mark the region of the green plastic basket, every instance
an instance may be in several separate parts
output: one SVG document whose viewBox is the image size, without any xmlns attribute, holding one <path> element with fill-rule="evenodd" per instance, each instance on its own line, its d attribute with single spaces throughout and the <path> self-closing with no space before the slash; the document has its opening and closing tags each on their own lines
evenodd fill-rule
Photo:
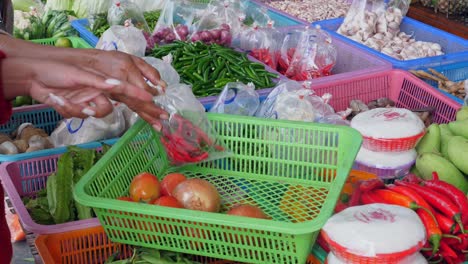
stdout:
<svg viewBox="0 0 468 264">
<path fill-rule="evenodd" d="M 362 137 L 357 131 L 348 127 L 311 123 L 265 119 L 209 113 L 208 118 L 233 155 L 224 159 L 176 168 L 170 166 L 157 133 L 144 121 L 137 122 L 84 177 L 77 185 L 74 191 L 76 201 L 93 208 L 107 234 L 113 242 L 117 242 L 250 263 L 305 263 L 320 229 L 332 214 L 336 202 L 362 142 Z M 221 213 L 212 213 L 121 201 L 115 198 L 128 194 L 130 182 L 134 176 L 143 171 L 151 172 L 161 178 L 169 172 L 179 171 L 190 178 L 195 177 L 206 179 L 216 186 L 222 198 Z M 239 203 L 257 205 L 272 219 L 256 219 L 224 214 L 231 206 Z"/>
<path fill-rule="evenodd" d="M 73 48 L 94 48 L 90 45 L 84 40 L 78 37 L 67 37 L 72 43 Z M 30 41 L 38 44 L 54 46 L 58 38 L 48 38 L 46 39 L 38 39 L 32 40 Z"/>
</svg>

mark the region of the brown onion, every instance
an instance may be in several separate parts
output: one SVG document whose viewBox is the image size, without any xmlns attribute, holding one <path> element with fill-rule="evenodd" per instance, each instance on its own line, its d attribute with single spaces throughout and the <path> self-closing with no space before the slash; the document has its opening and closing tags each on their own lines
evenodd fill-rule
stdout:
<svg viewBox="0 0 468 264">
<path fill-rule="evenodd" d="M 221 198 L 216 188 L 212 184 L 205 180 L 196 178 L 192 178 L 194 179 L 189 179 L 177 185 L 172 194 L 186 209 L 210 212 L 219 212 L 221 203 Z"/>
<path fill-rule="evenodd" d="M 259 207 L 251 205 L 245 204 L 238 204 L 231 208 L 227 213 L 227 214 L 231 215 L 235 215 L 247 217 L 263 219 L 268 219 L 268 217 Z"/>
</svg>

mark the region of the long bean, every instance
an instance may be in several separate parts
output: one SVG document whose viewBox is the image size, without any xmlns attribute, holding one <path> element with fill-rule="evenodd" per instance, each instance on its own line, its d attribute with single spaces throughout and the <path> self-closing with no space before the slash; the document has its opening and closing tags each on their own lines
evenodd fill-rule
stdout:
<svg viewBox="0 0 468 264">
<path fill-rule="evenodd" d="M 167 45 L 155 47 L 152 52 L 152 57 L 161 58 L 171 53 L 173 57 L 172 65 L 179 74 L 182 82 L 192 85 L 192 89 L 195 96 L 202 97 L 219 94 L 227 83 L 232 82 L 253 83 L 257 89 L 269 88 L 275 85 L 273 79 L 278 78 L 277 74 L 267 71 L 263 64 L 251 61 L 246 54 L 233 49 L 215 44 L 208 45 L 200 42 L 190 43 L 177 41 Z"/>
</svg>

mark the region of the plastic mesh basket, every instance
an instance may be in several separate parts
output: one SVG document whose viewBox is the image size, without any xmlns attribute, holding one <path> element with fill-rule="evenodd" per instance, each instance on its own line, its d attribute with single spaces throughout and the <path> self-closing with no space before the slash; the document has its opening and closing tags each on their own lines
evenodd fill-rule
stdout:
<svg viewBox="0 0 468 264">
<path fill-rule="evenodd" d="M 134 125 L 104 157 L 85 175 L 75 188 L 75 200 L 93 208 L 112 241 L 211 257 L 251 263 L 304 263 L 321 228 L 333 211 L 336 201 L 362 141 L 361 137 L 357 131 L 348 127 L 299 122 L 272 120 L 221 114 L 208 114 L 209 120 L 234 155 L 228 158 L 212 162 L 181 167 L 177 170 L 190 178 L 195 177 L 205 179 L 217 187 L 222 198 L 222 213 L 212 213 L 173 208 L 159 207 L 150 204 L 136 203 L 128 207 L 128 202 L 115 199 L 127 194 L 130 183 L 134 176 L 143 171 L 148 171 L 160 177 L 176 169 L 170 167 L 157 133 L 148 124 L 141 122 Z M 233 205 L 238 203 L 257 204 L 273 220 L 236 217 L 223 214 Z M 289 136 L 280 136 L 285 132 Z"/>
<path fill-rule="evenodd" d="M 73 48 L 93 48 L 93 47 L 89 45 L 86 41 L 81 38 L 77 37 L 66 37 L 71 41 Z M 31 40 L 31 42 L 32 42 L 44 45 L 51 45 L 51 46 L 55 45 L 56 42 L 58 38 L 48 38 L 46 39 L 39 39 Z"/>
<path fill-rule="evenodd" d="M 440 44 L 445 55 L 424 58 L 409 60 L 399 60 L 382 53 L 350 39 L 337 33 L 336 31 L 342 23 L 344 19 L 340 18 L 314 22 L 313 25 L 319 25 L 335 37 L 339 38 L 359 48 L 386 60 L 392 63 L 393 67 L 408 70 L 423 67 L 435 67 L 443 65 L 447 65 L 458 62 L 466 61 L 468 58 L 468 41 L 462 38 L 407 17 L 405 17 L 401 23 L 400 30 L 412 36 L 417 40 L 439 43 Z"/>
<path fill-rule="evenodd" d="M 76 221 L 53 225 L 46 225 L 35 222 L 26 208 L 22 200 L 25 197 L 34 197 L 40 191 L 46 187 L 47 178 L 57 170 L 57 160 L 61 154 L 50 155 L 47 153 L 40 157 L 12 162 L 5 162 L 0 165 L 0 179 L 7 194 L 11 201 L 12 205 L 19 217 L 22 225 L 25 230 L 36 234 L 49 234 L 69 231 L 87 227 L 99 225 L 97 218 Z M 61 148 L 61 153 L 65 152 L 65 148 Z"/>
</svg>

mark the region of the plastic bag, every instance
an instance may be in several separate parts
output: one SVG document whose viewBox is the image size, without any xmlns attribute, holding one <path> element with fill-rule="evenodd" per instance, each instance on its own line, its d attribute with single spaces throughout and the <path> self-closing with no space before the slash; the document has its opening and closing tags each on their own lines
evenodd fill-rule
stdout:
<svg viewBox="0 0 468 264">
<path fill-rule="evenodd" d="M 164 93 L 154 97 L 154 102 L 170 114 L 169 119 L 162 121 L 161 142 L 165 149 L 169 159 L 173 165 L 181 165 L 189 163 L 195 163 L 213 160 L 227 157 L 229 153 L 223 142 L 217 136 L 216 132 L 211 125 L 206 116 L 204 107 L 195 97 L 190 86 L 183 84 L 175 84 L 167 87 Z"/>
<path fill-rule="evenodd" d="M 241 11 L 233 2 L 227 1 L 222 1 L 216 2 L 215 0 L 214 4 L 210 4 L 204 12 L 202 17 L 193 26 L 194 30 L 190 37 L 191 42 L 201 41 L 208 44 L 217 43 L 215 44 L 230 46 L 232 42 L 233 36 L 241 32 L 242 26 L 242 16 L 239 15 Z"/>
<path fill-rule="evenodd" d="M 213 106 L 209 111 L 210 112 L 232 114 L 236 115 L 253 116 L 256 112 L 260 104 L 259 94 L 255 90 L 255 86 L 251 83 L 246 85 L 242 83 L 238 82 L 227 83 L 226 85 L 218 97 Z"/>
<path fill-rule="evenodd" d="M 332 45 L 330 35 L 318 27 L 312 28 L 307 27 L 301 31 L 295 31 L 290 35 L 285 38 L 285 43 L 281 50 L 281 69 L 287 68 L 286 72 L 284 73 L 288 78 L 299 81 L 303 81 L 330 75 L 333 68 L 336 63 L 337 53 L 336 48 Z M 298 44 L 294 47 L 295 40 Z M 299 37 L 297 39 L 293 39 L 293 37 Z"/>
<path fill-rule="evenodd" d="M 125 26 L 116 25 L 112 26 L 107 30 L 103 34 L 96 46 L 97 49 L 106 50 L 116 50 L 140 57 L 142 57 L 145 55 L 146 47 L 146 41 L 142 31 L 134 27 L 128 20 Z"/>
<path fill-rule="evenodd" d="M 116 104 L 112 113 L 103 118 L 89 117 L 85 119 L 75 118 L 64 119 L 52 133 L 51 132 L 50 138 L 55 147 L 74 145 L 90 142 L 118 137 L 125 131 L 126 122 L 123 113 L 123 105 Z"/>
<path fill-rule="evenodd" d="M 156 69 L 157 69 L 160 74 L 162 80 L 163 80 L 169 85 L 176 84 L 180 83 L 180 77 L 176 70 L 173 68 L 171 64 L 172 60 L 171 58 L 163 58 L 163 60 L 158 59 L 153 57 L 143 57 L 143 58 L 147 63 L 151 65 Z M 164 59 L 166 59 L 169 61 L 164 61 Z"/>
<path fill-rule="evenodd" d="M 240 43 L 239 47 L 243 50 L 248 51 L 250 55 L 269 66 L 273 69 L 277 69 L 277 52 L 280 47 L 280 42 L 276 40 L 282 34 L 277 30 L 270 27 L 265 28 L 261 28 L 256 25 L 255 24 L 253 28 L 248 29 L 240 34 L 239 39 Z"/>
<path fill-rule="evenodd" d="M 185 41 L 189 34 L 189 30 L 195 16 L 188 2 L 181 0 L 166 0 L 164 7 L 156 25 L 154 29 L 151 37 L 154 44 L 164 44 L 171 43 L 176 40 Z"/>
<path fill-rule="evenodd" d="M 268 14 L 268 10 L 266 6 L 259 7 L 259 6 L 250 3 L 250 1 L 241 1 L 240 3 L 241 9 L 245 18 L 243 21 L 244 26 L 248 26 L 257 25 L 260 27 L 270 27 L 274 26 L 274 22 L 270 17 Z"/>
<path fill-rule="evenodd" d="M 87 0 L 89 26 L 92 32 L 94 32 L 98 29 L 107 24 L 107 13 L 111 5 L 111 1 L 107 0 Z"/>
<path fill-rule="evenodd" d="M 110 26 L 117 25 L 124 25 L 129 19 L 133 25 L 137 28 L 146 32 L 150 32 L 148 25 L 140 8 L 136 4 L 126 0 L 113 0 L 111 5 L 108 11 L 107 19 Z"/>
</svg>

